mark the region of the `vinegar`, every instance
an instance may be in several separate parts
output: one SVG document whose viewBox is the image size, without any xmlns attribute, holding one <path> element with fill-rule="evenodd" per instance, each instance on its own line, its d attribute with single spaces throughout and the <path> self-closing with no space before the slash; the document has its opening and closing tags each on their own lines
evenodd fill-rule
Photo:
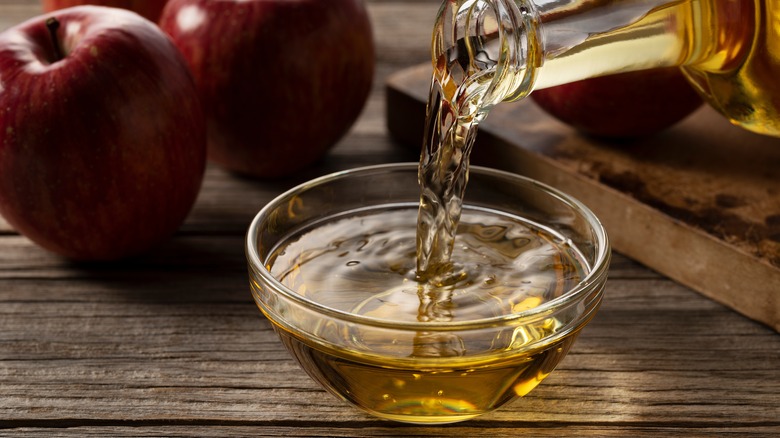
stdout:
<svg viewBox="0 0 780 438">
<path fill-rule="evenodd" d="M 595 75 L 662 66 L 680 65 L 692 84 L 697 88 L 708 103 L 735 124 L 752 131 L 776 136 L 780 134 L 780 2 L 760 0 L 691 0 L 674 2 L 625 2 L 630 3 L 644 3 L 654 7 L 626 25 L 619 21 L 614 22 L 615 29 L 604 33 L 589 35 L 580 43 L 566 50 L 549 54 L 538 74 L 537 88 L 555 85 Z M 555 39 L 555 30 L 549 29 L 548 42 Z M 610 2 L 616 4 L 612 9 L 623 8 L 620 2 Z M 550 17 L 550 25 L 558 21 L 554 17 Z M 574 9 L 571 14 L 583 13 Z M 606 7 L 590 9 L 611 9 Z"/>
<path fill-rule="evenodd" d="M 752 131 L 780 137 L 780 2 L 773 0 L 762 0 L 735 2 L 712 1 L 701 4 L 691 4 L 686 24 L 689 43 L 686 47 L 683 70 L 711 105 L 735 124 Z"/>
<path fill-rule="evenodd" d="M 545 227 L 507 213 L 466 206 L 457 230 L 458 242 L 453 251 L 453 273 L 446 285 L 421 282 L 416 274 L 415 247 L 417 204 L 409 203 L 352 211 L 315 223 L 313 227 L 298 230 L 272 251 L 267 263 L 274 278 L 304 298 L 337 311 L 373 318 L 391 326 L 410 322 L 455 324 L 517 314 L 557 299 L 580 283 L 590 269 L 582 254 L 563 237 Z M 384 418 L 416 423 L 446 423 L 468 419 L 492 410 L 531 391 L 556 367 L 576 338 L 579 328 L 567 333 L 563 322 L 551 315 L 534 323 L 474 334 L 443 330 L 385 331 L 354 325 L 344 329 L 327 318 L 312 322 L 318 334 L 332 339 L 326 345 L 275 322 L 275 330 L 307 374 L 334 394 L 371 413 Z M 300 324 L 305 315 L 295 317 Z"/>
</svg>

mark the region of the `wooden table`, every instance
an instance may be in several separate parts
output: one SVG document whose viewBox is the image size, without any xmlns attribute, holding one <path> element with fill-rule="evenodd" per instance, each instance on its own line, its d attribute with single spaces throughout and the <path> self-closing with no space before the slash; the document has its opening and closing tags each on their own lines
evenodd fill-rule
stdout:
<svg viewBox="0 0 780 438">
<path fill-rule="evenodd" d="M 160 436 L 555 436 L 780 436 L 780 335 L 616 253 L 603 305 L 556 372 L 528 396 L 495 413 L 465 423 L 440 427 L 417 427 L 377 420 L 345 405 L 320 389 L 297 367 L 253 304 L 248 288 L 242 244 L 246 228 L 256 211 L 279 192 L 311 176 L 361 165 L 416 160 L 414 148 L 391 141 L 385 128 L 383 83 L 388 74 L 427 60 L 431 22 L 438 0 L 368 0 L 378 47 L 377 74 L 373 93 L 358 123 L 320 164 L 295 178 L 270 182 L 240 179 L 210 166 L 196 207 L 180 231 L 153 255 L 128 263 L 93 266 L 77 265 L 43 251 L 0 221 L 0 436 Z M 0 29 L 39 12 L 36 1 L 0 0 Z"/>
</svg>

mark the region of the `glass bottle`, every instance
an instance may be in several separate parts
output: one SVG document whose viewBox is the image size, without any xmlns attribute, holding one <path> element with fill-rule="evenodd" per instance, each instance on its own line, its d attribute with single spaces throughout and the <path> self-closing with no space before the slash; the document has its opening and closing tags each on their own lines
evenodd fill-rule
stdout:
<svg viewBox="0 0 780 438">
<path fill-rule="evenodd" d="M 759 133 L 780 137 L 780 0 L 444 0 L 434 30 L 432 50 L 436 77 L 446 95 L 448 88 L 459 90 L 451 101 L 459 103 L 461 117 L 471 115 L 478 121 L 497 103 L 519 99 L 535 89 L 553 86 L 600 75 L 678 65 L 707 102 L 735 124 Z"/>
</svg>

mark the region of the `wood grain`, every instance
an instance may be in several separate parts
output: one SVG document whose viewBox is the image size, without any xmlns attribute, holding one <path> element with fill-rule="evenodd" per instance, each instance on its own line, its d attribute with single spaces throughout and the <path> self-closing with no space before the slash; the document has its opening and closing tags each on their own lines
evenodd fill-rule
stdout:
<svg viewBox="0 0 780 438">
<path fill-rule="evenodd" d="M 41 250 L 8 227 L 0 227 L 0 436 L 205 436 L 433 437 L 556 436 L 709 436 L 772 437 L 780 431 L 780 335 L 623 256 L 615 254 L 603 306 L 556 371 L 527 397 L 493 414 L 462 424 L 444 427 L 416 427 L 377 420 L 343 404 L 320 389 L 294 363 L 254 305 L 249 290 L 243 251 L 243 234 L 256 211 L 281 191 L 312 176 L 366 164 L 416 160 L 416 149 L 390 139 L 386 127 L 384 80 L 399 70 L 426 61 L 431 15 L 439 1 L 376 0 L 368 2 L 380 48 L 373 94 L 356 125 L 322 162 L 298 176 L 276 182 L 241 179 L 210 165 L 197 205 L 180 231 L 151 254 L 119 264 L 75 264 Z M 37 12 L 37 2 L 0 0 L 0 29 Z"/>
</svg>

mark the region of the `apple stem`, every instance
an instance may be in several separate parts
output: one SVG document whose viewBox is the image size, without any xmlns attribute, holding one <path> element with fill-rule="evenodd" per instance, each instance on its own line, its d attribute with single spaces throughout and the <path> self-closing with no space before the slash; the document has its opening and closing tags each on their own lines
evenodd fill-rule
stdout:
<svg viewBox="0 0 780 438">
<path fill-rule="evenodd" d="M 62 53 L 57 35 L 57 31 L 60 27 L 60 23 L 55 17 L 51 17 L 46 20 L 46 26 L 48 29 L 53 43 L 54 55 L 55 57 L 54 62 L 58 61 L 63 59 Z"/>
</svg>

